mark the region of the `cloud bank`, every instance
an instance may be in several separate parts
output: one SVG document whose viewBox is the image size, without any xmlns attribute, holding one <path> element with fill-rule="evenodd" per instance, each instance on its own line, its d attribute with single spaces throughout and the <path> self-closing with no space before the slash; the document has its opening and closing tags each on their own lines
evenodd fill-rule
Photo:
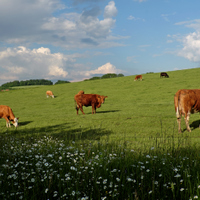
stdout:
<svg viewBox="0 0 200 200">
<path fill-rule="evenodd" d="M 178 56 L 181 56 L 193 62 L 196 62 L 200 64 L 200 20 L 194 20 L 190 21 L 187 21 L 178 23 L 175 25 L 184 25 L 189 28 L 195 29 L 195 31 L 184 36 L 178 39 L 180 43 L 181 42 L 183 46 L 183 48 L 182 49 L 178 51 Z"/>
<path fill-rule="evenodd" d="M 100 47 L 102 48 L 107 47 L 109 42 L 110 47 L 120 45 L 115 41 L 117 38 L 112 37 L 112 29 L 114 26 L 116 21 L 114 18 L 118 12 L 114 1 L 111 1 L 105 6 L 103 14 L 104 18 L 100 20 L 101 12 L 100 8 L 97 6 L 93 6 L 83 10 L 81 13 L 75 12 L 70 12 L 70 9 L 63 5 L 60 0 L 38 0 L 34 1 L 20 0 L 19 1 L 13 0 L 9 0 L 5 1 L 0 1 L 0 41 L 3 41 L 7 43 L 12 43 L 24 46 L 31 43 L 35 43 L 43 45 L 47 44 L 57 46 L 63 47 L 67 49 Z M 63 11 L 58 15 L 53 16 L 54 12 Z M 7 14 L 12 12 L 12 15 Z"/>
<path fill-rule="evenodd" d="M 81 57 L 84 55 L 78 54 L 67 55 L 60 53 L 51 53 L 50 49 L 42 47 L 37 49 L 29 49 L 23 46 L 20 46 L 15 48 L 8 48 L 0 52 L 0 72 L 1 70 L 0 79 L 0 84 L 11 81 L 16 80 L 42 79 L 55 80 L 55 79 L 59 80 L 78 81 L 85 79 L 91 78 L 95 74 L 117 73 L 121 73 L 123 71 L 118 69 L 113 65 L 109 62 L 101 66 L 96 69 L 92 69 L 88 70 L 88 66 L 80 65 L 76 62 L 76 59 Z"/>
<path fill-rule="evenodd" d="M 37 0 L 33 1 L 21 0 L 8 0 L 4 1 L 0 1 L 0 42 L 4 46 L 10 46 L 9 48 L 0 46 L 0 84 L 15 80 L 42 79 L 59 80 L 77 81 L 89 78 L 94 74 L 114 73 L 119 71 L 109 62 L 95 69 L 92 63 L 88 64 L 80 64 L 78 60 L 84 58 L 85 53 L 73 53 L 69 54 L 63 53 L 52 53 L 50 49 L 58 47 L 68 51 L 80 49 L 107 48 L 122 46 L 118 41 L 124 37 L 118 36 L 112 36 L 112 30 L 115 25 L 118 12 L 114 1 L 110 1 L 102 8 L 98 7 L 99 0 L 92 1 L 90 0 L 79 1 L 81 0 L 71 1 L 73 6 L 86 4 L 91 6 L 86 6 L 79 12 L 71 11 L 70 7 L 63 4 L 61 0 Z M 87 57 L 92 56 L 88 54 Z"/>
</svg>

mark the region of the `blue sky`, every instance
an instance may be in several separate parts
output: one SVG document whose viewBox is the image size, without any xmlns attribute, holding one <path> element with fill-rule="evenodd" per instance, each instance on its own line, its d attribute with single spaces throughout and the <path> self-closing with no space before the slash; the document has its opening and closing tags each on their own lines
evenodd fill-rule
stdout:
<svg viewBox="0 0 200 200">
<path fill-rule="evenodd" d="M 4 0 L 0 2 L 0 84 L 15 80 L 43 79 L 54 80 L 81 81 L 98 75 L 102 75 L 108 73 L 122 73 L 127 76 L 150 72 L 171 71 L 199 67 L 200 61 L 200 14 L 199 10 L 200 4 L 199 0 L 128 0 L 124 1 L 118 0 L 113 1 L 101 0 Z"/>
</svg>

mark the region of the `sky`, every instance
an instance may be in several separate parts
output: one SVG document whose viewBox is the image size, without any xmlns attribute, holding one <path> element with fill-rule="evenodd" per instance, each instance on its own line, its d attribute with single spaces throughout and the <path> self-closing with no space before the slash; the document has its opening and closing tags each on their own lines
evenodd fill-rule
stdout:
<svg viewBox="0 0 200 200">
<path fill-rule="evenodd" d="M 108 73 L 123 74 L 127 76 L 152 72 L 170 71 L 195 68 L 200 66 L 200 0 L 147 0 L 87 0 L 0 0 L 0 85 L 4 83 L 16 80 L 43 79 L 53 80 L 51 81 L 63 80 L 74 82 L 80 81 Z"/>
</svg>

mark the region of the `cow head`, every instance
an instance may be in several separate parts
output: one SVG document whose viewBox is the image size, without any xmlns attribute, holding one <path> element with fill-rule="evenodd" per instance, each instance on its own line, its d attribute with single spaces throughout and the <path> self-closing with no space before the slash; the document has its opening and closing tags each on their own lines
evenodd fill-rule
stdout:
<svg viewBox="0 0 200 200">
<path fill-rule="evenodd" d="M 20 118 L 14 118 L 14 120 L 12 122 L 15 127 L 18 127 L 18 119 Z"/>
<path fill-rule="evenodd" d="M 105 96 L 101 95 L 103 96 L 99 95 L 98 97 L 98 101 L 99 105 L 103 104 L 105 102 L 105 98 L 107 98 L 107 96 Z"/>
</svg>

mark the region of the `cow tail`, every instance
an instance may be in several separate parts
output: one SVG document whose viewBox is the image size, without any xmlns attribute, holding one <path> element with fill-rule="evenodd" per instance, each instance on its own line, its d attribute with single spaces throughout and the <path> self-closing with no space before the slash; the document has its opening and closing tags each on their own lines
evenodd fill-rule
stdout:
<svg viewBox="0 0 200 200">
<path fill-rule="evenodd" d="M 178 120 L 181 116 L 180 113 L 180 94 L 181 93 L 177 92 L 174 97 L 174 101 L 176 116 Z"/>
</svg>

